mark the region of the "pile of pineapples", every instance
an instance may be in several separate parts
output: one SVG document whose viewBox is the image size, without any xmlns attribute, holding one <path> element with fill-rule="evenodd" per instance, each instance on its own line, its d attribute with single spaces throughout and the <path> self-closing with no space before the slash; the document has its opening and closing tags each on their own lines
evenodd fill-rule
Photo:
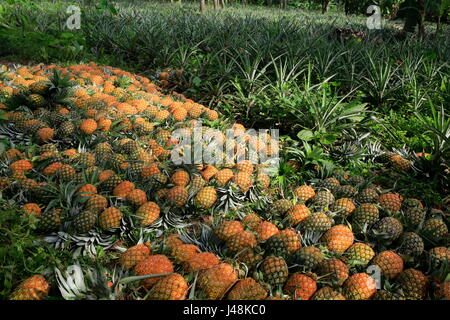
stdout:
<svg viewBox="0 0 450 320">
<path fill-rule="evenodd" d="M 450 299 L 449 264 L 450 259 L 448 221 L 445 211 L 425 208 L 418 199 L 405 199 L 399 194 L 384 190 L 359 176 L 351 176 L 339 169 L 331 177 L 292 188 L 292 194 L 281 199 L 263 165 L 256 165 L 247 160 L 238 163 L 175 165 L 171 160 L 171 153 L 178 142 L 171 133 L 180 129 L 190 132 L 201 122 L 202 129 L 234 130 L 236 136 L 242 135 L 245 127 L 221 118 L 219 113 L 174 92 L 166 93 L 149 79 L 118 69 L 90 64 L 65 67 L 41 65 L 11 69 L 2 66 L 0 77 L 0 105 L 6 119 L 0 128 L 0 135 L 9 139 L 8 149 L 0 156 L 0 196 L 21 208 L 22 213 L 37 216 L 37 231 L 45 244 L 63 250 L 70 250 L 81 259 L 95 259 L 98 245 L 117 256 L 113 263 L 96 270 L 73 265 L 64 270 L 54 268 L 45 274 L 34 275 L 22 282 L 11 295 L 11 299 L 44 299 L 53 287 L 66 299 L 102 298 L 117 299 L 295 299 L 334 300 L 357 299 Z M 249 145 L 261 150 L 275 144 L 268 135 L 264 141 L 250 141 Z M 389 154 L 390 161 L 402 168 L 408 165 Z M 84 282 L 72 281 L 74 271 Z M 246 151 L 236 147 L 236 156 Z"/>
</svg>

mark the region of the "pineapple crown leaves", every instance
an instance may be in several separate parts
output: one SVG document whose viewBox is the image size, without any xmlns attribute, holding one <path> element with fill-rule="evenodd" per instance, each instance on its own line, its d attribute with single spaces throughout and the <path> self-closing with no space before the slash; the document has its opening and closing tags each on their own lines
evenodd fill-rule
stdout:
<svg viewBox="0 0 450 320">
<path fill-rule="evenodd" d="M 201 224 L 200 234 L 198 238 L 190 235 L 187 231 L 183 230 L 180 231 L 180 239 L 187 244 L 193 244 L 198 246 L 202 251 L 207 252 L 212 252 L 220 257 L 224 257 L 224 253 L 225 249 L 221 241 L 215 235 L 212 228 L 204 224 Z"/>
</svg>

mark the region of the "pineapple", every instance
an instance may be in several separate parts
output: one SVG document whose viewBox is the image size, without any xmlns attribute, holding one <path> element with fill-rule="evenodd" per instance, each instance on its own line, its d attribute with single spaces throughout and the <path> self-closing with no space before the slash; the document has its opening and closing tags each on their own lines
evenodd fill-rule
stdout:
<svg viewBox="0 0 450 320">
<path fill-rule="evenodd" d="M 261 300 L 267 297 L 267 293 L 266 289 L 252 278 L 245 278 L 238 281 L 229 292 L 227 296 L 227 300 Z"/>
<path fill-rule="evenodd" d="M 337 200 L 330 206 L 330 210 L 334 211 L 339 216 L 346 218 L 346 217 L 350 216 L 355 209 L 355 205 L 351 199 L 347 198 L 341 198 Z"/>
<path fill-rule="evenodd" d="M 230 264 L 222 263 L 214 267 L 204 270 L 200 275 L 198 279 L 198 284 L 199 288 L 205 292 L 207 299 L 216 300 L 222 298 L 230 287 L 238 280 L 234 269 Z"/>
<path fill-rule="evenodd" d="M 335 202 L 335 199 L 332 193 L 328 191 L 319 191 L 312 199 L 312 203 L 316 206 L 323 208 L 331 205 Z"/>
<path fill-rule="evenodd" d="M 320 183 L 320 187 L 327 189 L 331 192 L 333 192 L 339 188 L 340 186 L 340 182 L 335 178 L 331 177 L 324 180 Z"/>
<path fill-rule="evenodd" d="M 58 136 L 62 138 L 66 138 L 71 137 L 74 133 L 76 129 L 75 125 L 70 121 L 64 121 L 59 127 L 57 133 Z"/>
<path fill-rule="evenodd" d="M 136 216 L 138 217 L 140 225 L 143 226 L 148 226 L 152 224 L 160 215 L 160 209 L 158 205 L 154 202 L 147 202 L 143 204 L 136 210 Z"/>
<path fill-rule="evenodd" d="M 232 252 L 236 253 L 246 248 L 250 247 L 254 247 L 257 245 L 257 241 L 255 235 L 251 232 L 247 230 L 246 230 L 239 232 L 229 237 L 226 241 L 227 248 Z"/>
<path fill-rule="evenodd" d="M 308 246 L 295 251 L 293 254 L 293 260 L 298 264 L 303 267 L 307 270 L 312 270 L 316 268 L 324 259 L 324 256 L 321 251 L 317 248 L 312 246 Z"/>
<path fill-rule="evenodd" d="M 353 233 L 347 226 L 343 225 L 336 225 L 331 228 L 324 234 L 322 238 L 326 242 L 327 247 L 330 251 L 338 253 L 342 253 L 348 249 L 352 245 L 354 241 L 354 237 Z"/>
<path fill-rule="evenodd" d="M 371 188 L 366 188 L 359 192 L 356 197 L 356 201 L 361 204 L 367 203 L 371 203 L 376 202 L 379 197 L 379 195 L 377 191 L 375 189 Z"/>
<path fill-rule="evenodd" d="M 158 254 L 156 255 L 152 255 L 145 259 L 140 261 L 134 268 L 135 273 L 140 276 L 146 275 L 157 274 L 174 273 L 174 267 L 171 261 L 164 255 Z M 156 277 L 149 278 L 142 280 L 142 282 L 144 287 L 149 288 L 153 286 L 157 283 L 162 279 L 164 279 L 164 276 L 160 276 Z"/>
<path fill-rule="evenodd" d="M 430 218 L 424 222 L 422 229 L 422 231 L 431 237 L 432 239 L 437 240 L 443 238 L 448 235 L 448 230 L 447 226 L 443 220 L 439 218 Z"/>
<path fill-rule="evenodd" d="M 110 208 L 105 209 L 99 216 L 98 222 L 100 227 L 101 228 L 105 230 L 119 227 L 123 216 L 123 214 L 118 208 L 112 207 L 108 207 Z"/>
<path fill-rule="evenodd" d="M 342 261 L 351 266 L 354 265 L 361 265 L 365 266 L 371 261 L 375 254 L 374 250 L 368 245 L 364 243 L 355 243 L 346 250 L 342 257 Z"/>
<path fill-rule="evenodd" d="M 163 278 L 156 283 L 149 292 L 147 296 L 147 300 L 185 300 L 188 290 L 188 285 L 185 279 L 178 273 L 174 273 Z"/>
<path fill-rule="evenodd" d="M 343 293 L 347 300 L 367 300 L 371 298 L 377 291 L 375 279 L 364 273 L 357 273 L 348 278 L 343 285 Z"/>
<path fill-rule="evenodd" d="M 298 232 L 291 229 L 286 229 L 279 232 L 272 236 L 266 241 L 265 246 L 266 250 L 269 255 L 272 255 L 286 257 L 295 251 L 301 248 L 300 236 Z"/>
<path fill-rule="evenodd" d="M 28 100 L 30 107 L 35 108 L 37 108 L 44 107 L 47 103 L 46 99 L 41 95 L 39 94 L 33 93 L 28 96 Z"/>
<path fill-rule="evenodd" d="M 39 216 L 38 224 L 37 225 L 37 229 L 43 232 L 50 232 L 58 230 L 61 224 L 61 216 L 59 211 L 57 210 L 53 210 L 45 212 L 43 214 Z"/>
<path fill-rule="evenodd" d="M 429 263 L 431 267 L 438 268 L 442 266 L 449 265 L 450 263 L 450 249 L 445 247 L 437 247 L 430 249 L 428 253 L 429 255 Z"/>
<path fill-rule="evenodd" d="M 149 244 L 138 244 L 127 249 L 121 256 L 119 260 L 119 262 L 123 267 L 125 269 L 130 269 L 135 267 L 140 261 L 144 260 L 149 257 L 150 257 L 151 253 Z"/>
<path fill-rule="evenodd" d="M 195 203 L 200 207 L 204 209 L 207 209 L 211 207 L 216 203 L 217 199 L 217 193 L 214 187 L 210 186 L 209 186 L 202 188 L 197 194 L 195 198 Z"/>
<path fill-rule="evenodd" d="M 365 230 L 366 228 L 370 227 L 379 220 L 379 212 L 378 208 L 374 205 L 369 203 L 364 203 L 355 209 L 352 215 L 352 225 L 356 230 L 361 231 Z"/>
<path fill-rule="evenodd" d="M 401 207 L 401 201 L 399 197 L 395 194 L 391 193 L 385 193 L 387 194 L 383 194 L 377 199 L 377 203 L 386 211 L 390 214 L 391 214 L 395 213 L 399 211 Z"/>
<path fill-rule="evenodd" d="M 216 230 L 215 228 L 215 233 L 218 238 L 224 241 L 225 241 L 232 236 L 243 231 L 244 231 L 244 227 L 241 222 L 233 220 L 234 221 L 226 221 L 217 226 Z"/>
<path fill-rule="evenodd" d="M 396 240 L 402 234 L 403 230 L 403 226 L 399 220 L 393 217 L 385 217 L 380 220 L 373 225 L 372 232 L 377 236 L 389 242 Z"/>
<path fill-rule="evenodd" d="M 404 254 L 413 256 L 417 256 L 421 255 L 424 249 L 424 243 L 421 237 L 417 234 L 413 232 L 406 232 L 401 235 L 401 236 L 399 240 L 400 247 L 399 248 L 399 252 Z"/>
<path fill-rule="evenodd" d="M 97 217 L 96 213 L 88 210 L 85 210 L 80 213 L 74 218 L 72 222 L 74 227 L 77 232 L 81 233 L 85 233 L 94 228 L 97 222 Z"/>
<path fill-rule="evenodd" d="M 426 215 L 426 211 L 420 208 L 414 207 L 410 207 L 405 210 L 404 215 L 406 222 L 410 225 L 414 227 L 416 227 L 420 225 L 425 219 Z"/>
<path fill-rule="evenodd" d="M 291 226 L 295 226 L 297 225 L 307 218 L 311 213 L 308 207 L 307 207 L 303 204 L 298 204 L 300 205 L 295 205 L 290 208 L 287 213 L 287 217 L 288 221 Z"/>
<path fill-rule="evenodd" d="M 104 197 L 100 195 L 97 194 L 89 198 L 86 203 L 85 208 L 87 210 L 94 212 L 98 214 L 108 206 L 108 200 Z"/>
<path fill-rule="evenodd" d="M 43 275 L 35 275 L 28 278 L 21 283 L 19 285 L 13 292 L 10 297 L 10 300 L 42 300 L 46 298 L 49 292 L 50 287 L 48 282 L 46 280 Z"/>
<path fill-rule="evenodd" d="M 375 256 L 371 262 L 371 265 L 376 265 L 381 268 L 382 275 L 388 279 L 393 279 L 399 275 L 403 271 L 404 263 L 403 259 L 398 254 L 393 251 L 387 250 L 388 251 L 383 251 L 379 253 Z"/>
<path fill-rule="evenodd" d="M 172 175 L 171 179 L 172 183 L 173 183 L 177 186 L 185 187 L 189 184 L 190 180 L 189 175 L 186 171 L 182 170 L 178 170 Z"/>
<path fill-rule="evenodd" d="M 292 208 L 293 204 L 290 200 L 286 199 L 279 199 L 272 204 L 269 210 L 277 215 L 283 215 L 289 211 Z"/>
<path fill-rule="evenodd" d="M 403 292 L 403 294 L 406 298 L 415 300 L 422 299 L 425 297 L 429 282 L 428 278 L 420 271 L 412 268 L 405 270 L 399 274 L 396 280 L 400 287 Z"/>
<path fill-rule="evenodd" d="M 315 196 L 315 192 L 313 188 L 309 186 L 305 185 L 299 187 L 297 187 L 294 192 L 295 195 L 300 202 L 305 202 L 307 201 Z"/>
<path fill-rule="evenodd" d="M 139 189 L 135 189 L 131 191 L 126 195 L 126 197 L 127 201 L 131 203 L 132 205 L 136 206 L 140 206 L 147 202 L 147 195 L 143 190 Z"/>
<path fill-rule="evenodd" d="M 346 264 L 340 260 L 335 258 L 324 260 L 319 264 L 317 268 L 318 274 L 322 276 L 322 279 L 326 281 L 330 281 L 339 285 L 342 285 L 346 281 L 349 276 L 349 270 Z"/>
<path fill-rule="evenodd" d="M 348 185 L 338 186 L 334 191 L 334 194 L 339 197 L 346 198 L 350 198 L 354 196 L 357 192 L 357 190 L 354 186 Z"/>
<path fill-rule="evenodd" d="M 280 257 L 272 256 L 268 256 L 262 261 L 261 266 L 261 271 L 265 282 L 272 286 L 276 286 L 283 285 L 286 281 L 288 277 L 289 272 L 288 271 L 288 267 L 284 259 Z"/>
<path fill-rule="evenodd" d="M 305 231 L 324 232 L 328 230 L 332 227 L 333 221 L 332 219 L 322 212 L 314 212 L 316 213 L 311 213 L 307 218 L 302 221 L 301 225 L 302 227 Z"/>
<path fill-rule="evenodd" d="M 312 300 L 346 300 L 344 296 L 330 287 L 326 286 L 316 291 L 316 292 L 311 299 Z"/>
<path fill-rule="evenodd" d="M 201 270 L 210 268 L 215 266 L 219 264 L 220 262 L 219 258 L 214 254 L 209 252 L 200 252 L 202 253 L 198 253 L 188 260 L 185 265 L 186 265 L 185 270 L 188 272 L 199 271 Z"/>
<path fill-rule="evenodd" d="M 185 205 L 187 201 L 189 196 L 188 191 L 186 188 L 179 186 L 173 186 L 168 192 L 166 196 L 168 200 L 173 202 L 177 207 L 181 207 Z"/>
<path fill-rule="evenodd" d="M 200 252 L 200 250 L 197 245 L 189 244 L 181 244 L 177 246 L 172 250 L 171 254 L 177 264 L 183 264 L 188 261 L 192 258 L 198 253 Z"/>
<path fill-rule="evenodd" d="M 290 276 L 284 286 L 283 291 L 294 299 L 297 300 L 309 300 L 316 291 L 317 289 L 317 285 L 316 280 L 307 275 L 303 274 L 298 271 Z"/>
<path fill-rule="evenodd" d="M 257 238 L 259 242 L 264 241 L 265 241 L 280 231 L 277 226 L 272 223 L 267 221 L 262 221 L 264 222 L 259 223 L 255 230 Z"/>
</svg>

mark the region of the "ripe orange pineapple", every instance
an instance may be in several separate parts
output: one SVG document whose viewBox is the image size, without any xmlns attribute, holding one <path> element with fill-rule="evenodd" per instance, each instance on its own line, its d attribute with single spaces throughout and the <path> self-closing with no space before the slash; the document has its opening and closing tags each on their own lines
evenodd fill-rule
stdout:
<svg viewBox="0 0 450 320">
<path fill-rule="evenodd" d="M 144 275 L 158 274 L 173 273 L 174 271 L 174 267 L 171 261 L 164 255 L 159 254 L 157 255 L 153 255 L 141 261 L 135 266 L 134 270 L 136 274 L 141 276 Z M 159 281 L 165 277 L 163 276 L 149 278 L 142 280 L 143 284 L 146 288 L 149 288 L 156 284 Z"/>
<path fill-rule="evenodd" d="M 197 271 L 210 268 L 219 264 L 220 262 L 219 258 L 214 254 L 209 252 L 200 252 L 202 253 L 198 253 L 186 262 L 185 268 L 187 272 Z"/>
<path fill-rule="evenodd" d="M 284 292 L 289 295 L 294 299 L 303 300 L 309 300 L 316 291 L 317 289 L 317 285 L 316 280 L 307 275 L 303 274 L 298 271 L 290 276 L 284 286 Z"/>
<path fill-rule="evenodd" d="M 145 244 L 139 244 L 131 247 L 126 250 L 121 256 L 119 260 L 119 262 L 123 267 L 125 269 L 130 269 L 136 266 L 138 263 L 147 258 L 151 255 L 150 247 L 149 243 Z"/>
<path fill-rule="evenodd" d="M 227 296 L 227 300 L 261 300 L 267 297 L 267 293 L 266 289 L 252 278 L 245 278 L 238 281 L 234 287 L 230 290 Z"/>
<path fill-rule="evenodd" d="M 307 201 L 315 196 L 315 192 L 313 188 L 309 186 L 305 185 L 298 187 L 294 190 L 294 193 L 298 200 L 302 202 L 306 202 Z"/>
<path fill-rule="evenodd" d="M 143 226 L 147 226 L 153 223 L 160 215 L 160 209 L 158 205 L 154 202 L 147 202 L 143 204 L 136 210 L 136 214 L 140 219 L 140 224 Z"/>
<path fill-rule="evenodd" d="M 224 241 L 225 241 L 230 237 L 240 232 L 244 231 L 244 228 L 241 222 L 234 220 L 232 221 L 225 221 L 218 225 L 216 229 L 215 228 L 215 233 L 218 238 Z"/>
<path fill-rule="evenodd" d="M 308 217 L 311 213 L 308 207 L 307 207 L 303 204 L 299 204 L 292 207 L 291 207 L 287 213 L 288 220 L 291 225 L 295 226 L 301 222 Z"/>
<path fill-rule="evenodd" d="M 188 261 L 192 258 L 198 253 L 200 252 L 200 250 L 197 245 L 189 244 L 180 244 L 173 249 L 171 254 L 173 257 L 175 262 L 179 264 L 182 264 Z"/>
<path fill-rule="evenodd" d="M 24 213 L 30 214 L 28 215 L 40 216 L 42 211 L 38 204 L 34 203 L 28 203 L 22 206 L 22 210 L 26 212 Z"/>
<path fill-rule="evenodd" d="M 139 189 L 135 189 L 131 191 L 126 195 L 126 199 L 133 205 L 138 206 L 142 205 L 147 202 L 147 196 L 145 192 L 143 190 Z"/>
<path fill-rule="evenodd" d="M 375 294 L 377 290 L 375 281 L 372 277 L 365 273 L 357 273 L 348 278 L 343 285 L 343 293 L 346 298 L 350 300 L 367 300 L 371 298 Z"/>
<path fill-rule="evenodd" d="M 188 290 L 188 285 L 185 279 L 179 274 L 175 273 L 167 276 L 157 282 L 148 293 L 147 299 L 152 300 L 185 300 Z"/>
<path fill-rule="evenodd" d="M 84 133 L 88 135 L 90 135 L 94 133 L 97 129 L 98 126 L 96 121 L 93 119 L 89 118 L 84 120 L 80 123 L 80 130 Z"/>
<path fill-rule="evenodd" d="M 90 184 L 85 184 L 84 186 L 80 187 L 77 191 L 81 197 L 82 196 L 90 197 L 97 193 L 97 189 L 94 185 Z"/>
<path fill-rule="evenodd" d="M 383 251 L 377 254 L 373 259 L 371 263 L 372 265 L 376 265 L 380 268 L 383 275 L 388 279 L 392 279 L 399 275 L 403 271 L 404 263 L 402 258 L 398 254 L 393 251 Z"/>
<path fill-rule="evenodd" d="M 267 221 L 264 221 L 260 223 L 259 224 L 255 230 L 257 237 L 257 238 L 259 242 L 264 241 L 268 239 L 272 236 L 276 234 L 280 231 L 277 226 L 272 223 Z"/>
<path fill-rule="evenodd" d="M 190 182 L 189 173 L 183 170 L 178 170 L 172 175 L 171 180 L 175 185 L 183 187 L 186 187 L 189 183 Z"/>
<path fill-rule="evenodd" d="M 233 178 L 233 182 L 239 187 L 242 192 L 247 192 L 253 185 L 253 179 L 251 175 L 247 172 L 243 171 L 240 171 L 236 173 Z"/>
<path fill-rule="evenodd" d="M 185 205 L 189 197 L 188 191 L 185 187 L 179 186 L 175 186 L 170 189 L 169 190 L 166 195 L 166 198 L 174 203 L 176 207 L 181 207 Z"/>
<path fill-rule="evenodd" d="M 329 250 L 338 253 L 342 253 L 348 249 L 352 245 L 354 241 L 354 237 L 353 233 L 347 226 L 343 225 L 335 225 L 324 234 L 323 239 L 326 243 Z"/>
<path fill-rule="evenodd" d="M 113 195 L 119 198 L 126 198 L 126 197 L 129 193 L 135 189 L 135 184 L 129 181 L 124 181 L 120 183 L 113 189 Z"/>
<path fill-rule="evenodd" d="M 43 300 L 48 295 L 50 287 L 43 275 L 34 275 L 23 281 L 13 292 L 10 297 L 10 300 Z"/>
<path fill-rule="evenodd" d="M 231 251 L 236 253 L 246 248 L 250 247 L 254 247 L 257 245 L 257 241 L 255 235 L 251 232 L 247 230 L 245 230 L 235 234 L 227 239 L 226 244 L 228 249 Z"/>
<path fill-rule="evenodd" d="M 207 209 L 211 207 L 216 203 L 217 199 L 217 193 L 214 187 L 210 186 L 209 186 L 202 188 L 197 194 L 195 198 L 195 203 L 199 206 L 204 209 Z"/>
<path fill-rule="evenodd" d="M 118 208 L 112 207 L 110 207 L 106 209 L 99 215 L 99 221 L 98 219 L 99 225 L 100 227 L 105 230 L 112 228 L 116 228 L 120 226 L 121 220 L 123 216 L 123 214 Z"/>
<path fill-rule="evenodd" d="M 198 279 L 198 284 L 199 288 L 205 292 L 207 299 L 214 300 L 222 298 L 226 292 L 238 279 L 235 272 L 233 267 L 230 264 L 222 263 L 214 267 L 204 270 L 200 275 Z"/>
</svg>

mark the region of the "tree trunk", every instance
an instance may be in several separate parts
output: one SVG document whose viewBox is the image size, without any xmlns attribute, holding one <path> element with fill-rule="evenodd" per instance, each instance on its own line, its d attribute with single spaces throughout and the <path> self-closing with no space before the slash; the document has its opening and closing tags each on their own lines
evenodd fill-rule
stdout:
<svg viewBox="0 0 450 320">
<path fill-rule="evenodd" d="M 202 14 L 205 10 L 205 0 L 200 0 L 200 11 Z"/>
<path fill-rule="evenodd" d="M 439 33 L 441 28 L 441 16 L 440 13 L 437 20 L 437 24 L 436 33 Z"/>
<path fill-rule="evenodd" d="M 223 10 L 225 7 L 225 0 L 221 0 L 221 6 Z"/>
<path fill-rule="evenodd" d="M 348 0 L 346 0 L 344 4 L 344 11 L 346 16 L 349 15 L 350 8 L 349 7 L 350 5 Z"/>
<path fill-rule="evenodd" d="M 242 2 L 244 6 L 245 5 L 246 7 L 247 3 L 247 0 L 243 0 Z"/>
<path fill-rule="evenodd" d="M 213 0 L 213 5 L 215 10 L 219 9 L 218 8 L 218 0 Z"/>
</svg>

